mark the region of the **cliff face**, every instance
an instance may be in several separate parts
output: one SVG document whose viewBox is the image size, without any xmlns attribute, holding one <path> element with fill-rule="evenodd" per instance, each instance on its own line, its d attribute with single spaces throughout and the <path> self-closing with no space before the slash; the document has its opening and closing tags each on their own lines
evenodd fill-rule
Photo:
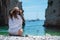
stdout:
<svg viewBox="0 0 60 40">
<path fill-rule="evenodd" d="M 45 23 L 44 25 L 47 26 L 51 25 L 60 26 L 60 0 L 48 0 L 48 6 L 46 10 L 45 17 L 46 18 Z"/>
<path fill-rule="evenodd" d="M 6 17 L 6 11 L 7 5 L 7 1 L 3 0 L 0 0 L 0 25 L 1 25 L 5 24 L 5 20 L 7 19 L 3 19 Z"/>
<path fill-rule="evenodd" d="M 16 6 L 20 5 L 19 4 L 18 0 L 0 0 L 0 25 L 7 25 L 8 24 L 8 20 L 7 16 L 9 15 L 9 10 Z M 22 4 L 20 4 L 21 8 L 19 9 L 22 9 Z"/>
</svg>

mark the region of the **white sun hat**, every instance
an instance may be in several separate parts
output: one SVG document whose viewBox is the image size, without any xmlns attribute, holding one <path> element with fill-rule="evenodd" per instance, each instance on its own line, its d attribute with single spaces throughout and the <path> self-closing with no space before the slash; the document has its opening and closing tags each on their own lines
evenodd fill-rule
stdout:
<svg viewBox="0 0 60 40">
<path fill-rule="evenodd" d="M 11 12 L 11 13 L 15 10 L 19 10 L 19 7 L 14 7 Z"/>
<path fill-rule="evenodd" d="M 19 7 L 14 7 L 13 10 L 17 9 L 16 10 L 18 9 L 19 11 Z"/>
</svg>

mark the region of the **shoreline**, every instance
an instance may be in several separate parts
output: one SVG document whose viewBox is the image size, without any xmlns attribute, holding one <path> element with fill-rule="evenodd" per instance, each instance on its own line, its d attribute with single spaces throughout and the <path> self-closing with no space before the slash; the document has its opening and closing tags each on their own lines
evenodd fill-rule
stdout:
<svg viewBox="0 0 60 40">
<path fill-rule="evenodd" d="M 0 35 L 0 39 L 3 40 L 60 40 L 60 36 L 52 36 L 49 34 L 44 35 L 46 36 L 36 36 L 28 35 L 28 37 L 22 37 L 12 36 L 8 36 Z"/>
</svg>

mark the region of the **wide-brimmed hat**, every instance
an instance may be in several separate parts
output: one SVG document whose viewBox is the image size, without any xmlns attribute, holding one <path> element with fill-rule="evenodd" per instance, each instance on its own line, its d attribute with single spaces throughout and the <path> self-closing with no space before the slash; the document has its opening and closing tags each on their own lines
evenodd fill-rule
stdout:
<svg viewBox="0 0 60 40">
<path fill-rule="evenodd" d="M 19 10 L 19 7 L 14 7 L 11 11 L 12 14 L 14 10 Z"/>
<path fill-rule="evenodd" d="M 14 7 L 13 10 L 19 9 L 19 7 Z"/>
</svg>

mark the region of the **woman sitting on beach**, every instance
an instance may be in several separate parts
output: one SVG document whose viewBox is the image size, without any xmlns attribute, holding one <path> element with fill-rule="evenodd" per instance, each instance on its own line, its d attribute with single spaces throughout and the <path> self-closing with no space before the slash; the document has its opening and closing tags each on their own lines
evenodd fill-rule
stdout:
<svg viewBox="0 0 60 40">
<path fill-rule="evenodd" d="M 10 10 L 9 15 L 9 24 L 8 22 L 9 27 L 8 31 L 10 36 L 22 36 L 23 32 L 22 26 L 23 22 L 23 20 L 21 16 L 20 11 L 18 7 L 14 7 L 13 10 Z M 20 14 L 20 15 L 19 16 L 19 14 Z"/>
</svg>

